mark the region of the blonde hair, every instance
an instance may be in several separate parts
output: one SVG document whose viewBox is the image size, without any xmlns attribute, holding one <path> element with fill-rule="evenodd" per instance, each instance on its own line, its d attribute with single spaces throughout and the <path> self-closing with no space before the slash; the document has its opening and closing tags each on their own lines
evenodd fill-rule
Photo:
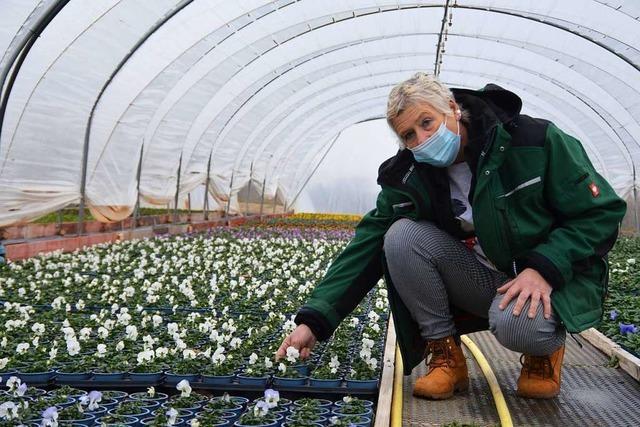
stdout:
<svg viewBox="0 0 640 427">
<path fill-rule="evenodd" d="M 408 79 L 398 84 L 392 88 L 388 98 L 386 118 L 388 124 L 393 131 L 397 134 L 392 122 L 396 118 L 409 107 L 422 103 L 428 103 L 438 111 L 448 115 L 452 114 L 450 103 L 451 100 L 455 101 L 453 94 L 449 88 L 439 81 L 437 77 L 423 72 L 418 72 Z M 460 108 L 462 113 L 462 122 L 468 122 L 468 113 Z M 404 149 L 404 143 L 400 140 L 400 146 Z"/>
</svg>

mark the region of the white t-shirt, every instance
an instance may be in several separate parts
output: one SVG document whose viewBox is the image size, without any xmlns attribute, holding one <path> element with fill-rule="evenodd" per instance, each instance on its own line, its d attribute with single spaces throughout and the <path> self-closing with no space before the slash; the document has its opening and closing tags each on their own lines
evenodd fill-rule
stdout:
<svg viewBox="0 0 640 427">
<path fill-rule="evenodd" d="M 460 221 L 461 226 L 464 231 L 474 231 L 472 208 L 468 200 L 472 177 L 472 173 L 466 161 L 451 165 L 447 169 L 449 178 L 453 212 L 455 217 Z M 493 270 L 497 270 L 495 266 L 488 260 L 476 238 L 473 248 L 476 258 L 483 264 Z"/>
</svg>

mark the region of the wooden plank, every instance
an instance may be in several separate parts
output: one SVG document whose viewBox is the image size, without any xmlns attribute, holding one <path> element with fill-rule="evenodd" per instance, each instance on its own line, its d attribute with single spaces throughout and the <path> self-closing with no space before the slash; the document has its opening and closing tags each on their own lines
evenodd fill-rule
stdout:
<svg viewBox="0 0 640 427">
<path fill-rule="evenodd" d="M 597 348 L 610 357 L 614 356 L 618 359 L 620 367 L 637 381 L 640 381 L 640 359 L 625 350 L 609 338 L 594 328 L 591 328 L 580 333 L 580 335 Z"/>
<path fill-rule="evenodd" d="M 387 328 L 387 334 L 384 354 L 383 359 L 382 374 L 380 384 L 374 427 L 389 427 L 393 392 L 393 388 L 395 365 L 395 357 L 396 339 L 395 328 L 392 316 L 390 313 Z"/>
</svg>

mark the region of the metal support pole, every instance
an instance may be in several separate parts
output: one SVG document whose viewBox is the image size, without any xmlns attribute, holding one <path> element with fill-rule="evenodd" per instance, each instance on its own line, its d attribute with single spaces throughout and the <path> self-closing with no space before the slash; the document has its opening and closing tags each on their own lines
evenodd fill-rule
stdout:
<svg viewBox="0 0 640 427">
<path fill-rule="evenodd" d="M 320 160 L 316 165 L 307 178 L 300 189 L 296 194 L 293 199 L 289 204 L 291 207 L 297 200 L 297 199 L 315 173 L 326 157 L 338 139 L 342 132 L 341 130 L 334 138 Z"/>
<path fill-rule="evenodd" d="M 246 216 L 249 216 L 249 202 L 251 191 L 252 180 L 253 168 L 253 161 L 251 162 L 250 173 L 250 178 L 247 185 L 246 203 L 245 206 Z"/>
<path fill-rule="evenodd" d="M 182 158 L 182 153 L 181 153 L 179 161 L 179 165 L 177 175 L 177 179 L 176 190 L 174 200 L 174 211 L 173 220 L 174 224 L 178 222 L 178 200 L 179 196 L 180 178 L 181 174 Z"/>
<path fill-rule="evenodd" d="M 264 199 L 265 189 L 266 178 L 266 174 L 264 178 L 263 179 L 262 186 L 261 199 L 260 208 L 260 212 L 259 214 L 261 220 L 263 216 Z"/>
<path fill-rule="evenodd" d="M 209 187 L 210 171 L 211 161 L 211 157 L 212 153 L 210 151 L 210 153 L 207 166 L 207 173 L 205 185 L 205 192 L 203 205 L 204 209 L 204 220 L 208 220 L 209 208 L 208 195 L 209 197 L 208 191 Z"/>
<path fill-rule="evenodd" d="M 136 200 L 136 204 L 134 210 L 134 220 L 132 225 L 132 229 L 138 226 L 138 222 L 140 206 L 140 186 L 141 170 L 143 155 L 144 146 L 142 144 L 139 159 L 136 178 L 137 182 L 136 192 L 137 190 Z"/>
<path fill-rule="evenodd" d="M 230 182 L 228 198 L 227 205 L 225 211 L 224 218 L 227 219 L 227 226 L 229 223 L 228 218 L 230 207 L 231 199 L 231 195 L 235 171 L 232 170 L 232 173 Z"/>
</svg>

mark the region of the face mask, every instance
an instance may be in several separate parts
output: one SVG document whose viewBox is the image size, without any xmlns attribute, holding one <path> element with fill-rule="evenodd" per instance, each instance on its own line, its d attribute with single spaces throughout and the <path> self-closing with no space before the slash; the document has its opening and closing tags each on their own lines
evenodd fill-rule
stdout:
<svg viewBox="0 0 640 427">
<path fill-rule="evenodd" d="M 460 136 L 459 121 L 456 120 L 458 128 L 458 134 L 454 133 L 446 127 L 446 115 L 445 120 L 440 126 L 437 131 L 424 141 L 414 148 L 410 148 L 416 161 L 430 164 L 436 167 L 446 167 L 452 164 L 456 157 L 459 151 L 461 138 Z"/>
</svg>

